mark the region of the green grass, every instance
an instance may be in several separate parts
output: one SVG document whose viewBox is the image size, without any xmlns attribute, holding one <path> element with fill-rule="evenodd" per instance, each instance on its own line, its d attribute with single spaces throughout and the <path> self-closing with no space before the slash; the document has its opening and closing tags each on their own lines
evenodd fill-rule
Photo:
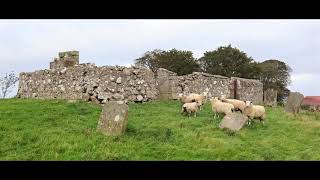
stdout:
<svg viewBox="0 0 320 180">
<path fill-rule="evenodd" d="M 96 132 L 97 123 L 102 109 L 98 106 L 84 102 L 72 103 L 56 100 L 5 99 L 0 101 L 0 160 L 320 160 L 320 149 L 318 145 L 320 141 L 320 113 L 303 112 L 296 116 L 286 114 L 282 107 L 274 108 L 267 108 L 267 118 L 264 126 L 257 120 L 250 126 L 245 127 L 235 134 L 217 128 L 221 118 L 214 120 L 209 102 L 196 118 L 181 116 L 179 103 L 175 101 L 157 101 L 140 104 L 129 104 L 129 121 L 126 133 L 119 137 L 109 137 Z"/>
</svg>

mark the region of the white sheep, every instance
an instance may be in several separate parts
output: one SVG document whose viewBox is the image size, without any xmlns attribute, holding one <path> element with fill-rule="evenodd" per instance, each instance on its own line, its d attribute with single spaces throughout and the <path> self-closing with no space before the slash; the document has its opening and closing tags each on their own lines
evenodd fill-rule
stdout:
<svg viewBox="0 0 320 180">
<path fill-rule="evenodd" d="M 251 120 L 254 119 L 260 119 L 260 122 L 261 120 L 264 125 L 264 122 L 266 115 L 264 106 L 258 105 L 252 105 L 254 104 L 250 101 L 246 101 L 246 106 L 244 110 L 244 114 L 249 118 L 248 124 L 251 124 Z"/>
<path fill-rule="evenodd" d="M 197 102 L 194 102 L 190 103 L 185 103 L 182 107 L 181 114 L 186 113 L 187 113 L 190 118 L 190 114 L 194 113 L 195 118 L 196 117 L 196 113 L 198 112 L 200 104 Z"/>
<path fill-rule="evenodd" d="M 244 110 L 246 106 L 246 105 L 245 101 L 234 99 L 227 99 L 224 97 L 222 97 L 220 98 L 222 102 L 224 102 L 229 103 L 233 105 L 235 109 L 235 111 L 240 111 L 242 114 Z"/>
<path fill-rule="evenodd" d="M 188 103 L 195 102 L 195 98 L 191 96 L 187 95 L 179 94 L 179 98 L 178 98 L 181 103 L 183 104 Z"/>
<path fill-rule="evenodd" d="M 204 92 L 201 94 L 197 94 L 193 93 L 189 94 L 190 99 L 193 99 L 200 104 L 200 110 L 202 110 L 202 106 L 206 103 L 207 98 L 207 94 L 208 93 Z"/>
<path fill-rule="evenodd" d="M 219 98 L 216 97 L 211 99 L 212 110 L 214 114 L 214 118 L 216 118 L 217 113 L 224 113 L 222 114 L 226 115 L 233 112 L 234 110 L 234 106 L 232 104 L 223 102 L 217 99 Z"/>
</svg>

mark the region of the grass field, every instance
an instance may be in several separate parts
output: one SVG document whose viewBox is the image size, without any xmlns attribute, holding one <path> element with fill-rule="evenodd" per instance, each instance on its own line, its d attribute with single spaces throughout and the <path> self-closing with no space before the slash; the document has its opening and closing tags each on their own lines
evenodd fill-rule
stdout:
<svg viewBox="0 0 320 180">
<path fill-rule="evenodd" d="M 211 111 L 211 107 L 208 102 L 196 118 L 188 118 L 181 115 L 179 102 L 173 101 L 157 101 L 140 104 L 129 104 L 129 120 L 127 132 L 121 137 L 109 137 L 96 132 L 96 128 L 100 113 L 100 107 L 86 102 L 68 103 L 64 101 L 50 100 L 0 99 L 0 160 L 320 160 L 320 113 L 303 112 L 295 117 L 284 112 L 282 107 L 267 109 L 267 118 L 264 126 L 258 120 L 243 128 L 240 132 L 233 134 L 219 129 L 218 125 L 221 119 L 214 120 Z"/>
</svg>

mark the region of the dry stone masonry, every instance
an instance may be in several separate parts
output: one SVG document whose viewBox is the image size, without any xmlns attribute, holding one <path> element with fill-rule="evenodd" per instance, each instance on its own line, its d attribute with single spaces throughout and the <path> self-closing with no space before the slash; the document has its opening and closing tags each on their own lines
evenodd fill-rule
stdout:
<svg viewBox="0 0 320 180">
<path fill-rule="evenodd" d="M 160 68 L 157 72 L 157 76 L 158 88 L 160 95 L 160 99 L 177 99 L 180 93 L 186 94 L 191 93 L 198 93 L 207 92 L 208 98 L 215 97 L 219 97 L 223 95 L 229 98 L 233 98 L 243 100 L 249 100 L 256 104 L 263 104 L 263 85 L 260 81 L 251 79 L 246 79 L 234 77 L 230 78 L 224 76 L 216 75 L 212 75 L 207 73 L 197 72 L 190 74 L 182 76 L 178 76 L 174 73 L 165 69 Z"/>
<path fill-rule="evenodd" d="M 113 100 L 117 101 L 122 100 L 126 102 L 143 101 L 149 101 L 157 98 L 158 92 L 153 73 L 149 69 L 135 68 L 136 67 L 129 68 L 117 66 L 106 66 L 98 67 L 93 64 L 77 64 L 71 66 L 62 59 L 56 62 L 57 64 L 53 63 L 50 70 L 42 70 L 30 73 L 21 73 L 20 76 L 19 87 L 17 96 L 23 98 L 41 98 L 48 99 L 52 98 L 63 99 L 81 99 L 103 104 L 108 101 Z"/>
<path fill-rule="evenodd" d="M 50 69 L 41 70 L 28 73 L 20 73 L 19 87 L 17 97 L 24 98 L 63 99 L 74 100 L 79 99 L 91 101 L 98 104 L 104 104 L 109 101 L 142 102 L 158 99 L 177 99 L 180 93 L 197 93 L 208 92 L 208 98 L 224 95 L 230 98 L 235 98 L 243 100 L 249 100 L 258 104 L 263 103 L 263 87 L 261 82 L 257 80 L 238 78 L 234 77 L 230 78 L 222 76 L 198 72 L 182 76 L 177 76 L 177 74 L 168 70 L 161 68 L 154 74 L 151 70 L 144 68 L 140 68 L 133 66 L 129 68 L 118 66 L 106 66 L 98 67 L 90 63 L 79 64 L 79 51 L 59 52 L 59 57 L 50 62 Z"/>
</svg>

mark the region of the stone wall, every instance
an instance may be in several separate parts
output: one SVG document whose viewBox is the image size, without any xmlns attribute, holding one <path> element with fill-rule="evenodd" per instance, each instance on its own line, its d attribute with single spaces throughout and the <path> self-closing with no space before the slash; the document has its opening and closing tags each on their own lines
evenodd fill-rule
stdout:
<svg viewBox="0 0 320 180">
<path fill-rule="evenodd" d="M 79 52 L 77 51 L 69 51 L 65 52 L 60 52 L 58 58 L 54 58 L 54 61 L 52 62 L 50 62 L 50 69 L 61 69 L 67 67 L 71 67 L 79 64 Z"/>
<path fill-rule="evenodd" d="M 235 77 L 231 77 L 230 80 L 230 97 L 233 98 L 241 100 L 246 100 L 251 101 L 255 104 L 263 104 L 263 85 L 260 81 L 252 79 L 247 79 Z"/>
<path fill-rule="evenodd" d="M 98 67 L 93 64 L 79 64 L 79 51 L 59 52 L 59 58 L 55 58 L 54 62 L 50 62 L 50 69 L 27 73 L 20 73 L 19 87 L 17 97 L 26 98 L 41 98 L 48 99 L 52 98 L 63 99 L 80 99 L 92 101 L 103 104 L 111 100 L 124 100 L 125 102 L 146 101 L 157 99 L 178 99 L 178 94 L 198 93 L 207 92 L 208 98 L 224 96 L 243 100 L 249 100 L 259 104 L 263 102 L 263 88 L 262 83 L 256 80 L 239 78 L 234 77 L 230 78 L 222 76 L 198 72 L 182 76 L 177 76 L 177 74 L 162 68 L 160 68 L 155 75 L 150 69 L 133 67 L 129 68 L 117 66 L 106 66 Z"/>
<path fill-rule="evenodd" d="M 194 72 L 194 73 L 179 77 L 179 86 L 181 87 L 182 93 L 187 93 L 185 94 L 192 93 L 197 93 L 199 94 L 203 92 L 207 92 L 208 96 L 208 98 L 215 97 L 219 97 L 222 95 L 229 97 L 230 92 L 229 89 L 228 85 L 229 81 L 229 78 L 223 76 L 215 75 L 207 74 L 209 73 Z"/>
<path fill-rule="evenodd" d="M 50 98 L 65 99 L 80 99 L 94 101 L 102 104 L 110 100 L 139 101 L 145 101 L 157 99 L 158 93 L 153 73 L 147 69 L 136 68 L 114 67 L 108 66 L 98 67 L 93 64 L 82 64 L 58 70 L 54 69 L 48 70 L 42 70 L 30 73 L 21 73 L 20 76 L 19 87 L 17 96 L 23 98 L 42 98 L 46 99 Z"/>
<path fill-rule="evenodd" d="M 180 93 L 185 94 L 193 93 L 197 93 L 208 92 L 208 98 L 215 96 L 219 96 L 224 95 L 229 96 L 229 89 L 228 85 L 229 81 L 229 78 L 223 76 L 213 75 L 207 73 L 195 72 L 194 73 L 182 76 L 177 76 L 177 74 L 162 68 L 157 71 L 157 77 L 158 87 L 160 95 L 159 98 L 162 99 L 178 99 L 178 96 Z"/>
<path fill-rule="evenodd" d="M 180 93 L 186 94 L 191 93 L 198 93 L 207 92 L 209 100 L 212 97 L 219 97 L 224 95 L 225 97 L 251 101 L 256 104 L 263 104 L 263 85 L 260 81 L 252 79 L 246 79 L 234 77 L 230 78 L 224 76 L 214 75 L 206 73 L 198 72 L 182 76 L 178 76 L 174 73 L 165 69 L 160 68 L 157 72 L 158 86 L 159 91 L 161 99 L 177 99 Z"/>
</svg>

